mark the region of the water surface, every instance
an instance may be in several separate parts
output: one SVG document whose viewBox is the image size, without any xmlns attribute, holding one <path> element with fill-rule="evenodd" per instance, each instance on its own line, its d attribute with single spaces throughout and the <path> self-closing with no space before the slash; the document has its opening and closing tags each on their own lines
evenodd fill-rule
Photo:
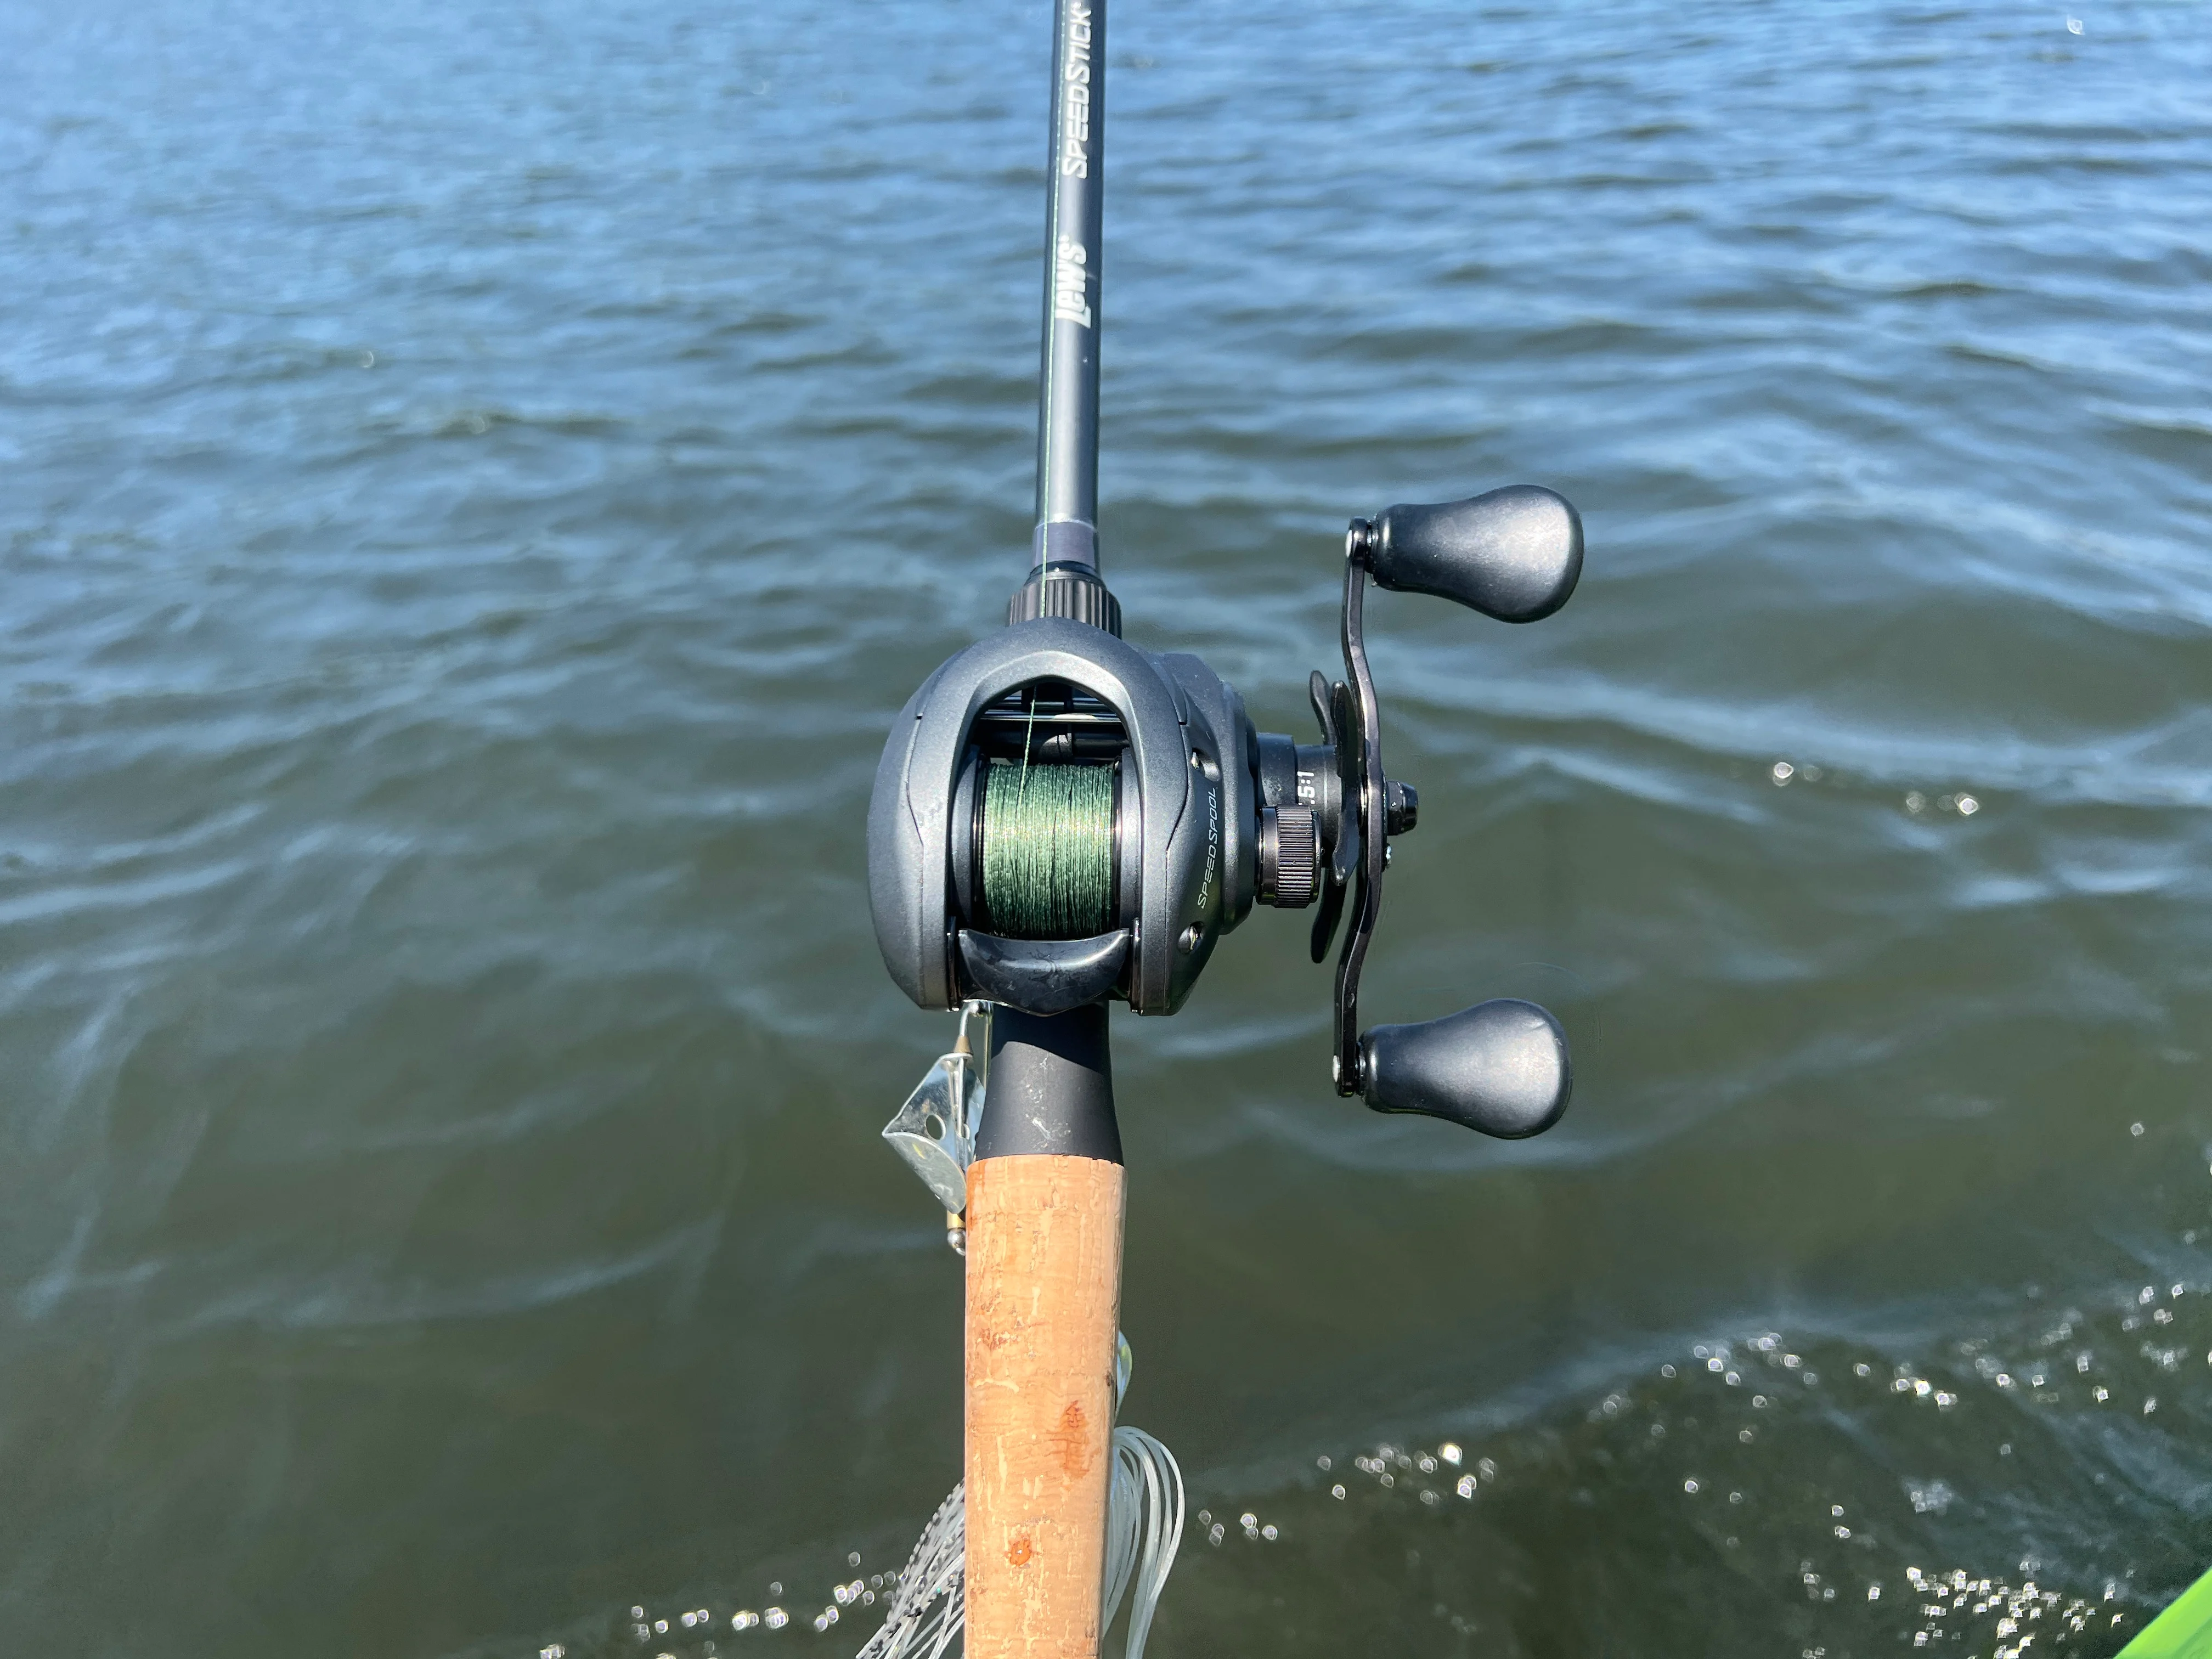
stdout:
<svg viewBox="0 0 2212 1659">
<path fill-rule="evenodd" d="M 1544 1140 L 1504 1146 L 1340 1103 L 1327 1085 L 1327 975 L 1304 960 L 1304 917 L 1256 915 L 1176 1020 L 1115 1023 L 1131 1188 L 1125 1317 L 1139 1362 L 1126 1415 L 1176 1449 L 1204 1510 L 1155 1626 L 1154 1655 L 1890 1654 L 1993 1655 L 2007 1607 L 2047 1651 L 2106 1654 L 2212 1558 L 2212 35 L 2201 7 L 1963 5 L 1222 6 L 1117 0 L 1111 27 L 1103 536 L 1133 641 L 1205 653 L 1269 727 L 1304 732 L 1305 672 L 1332 662 L 1344 520 L 1526 479 L 1580 503 L 1591 553 L 1574 604 L 1525 630 L 1389 595 L 1369 608 L 1392 769 L 1422 789 L 1366 982 L 1373 1018 L 1416 1019 L 1514 990 L 1550 1000 L 1579 1044 L 1575 1108 Z M 866 918 L 861 816 L 883 732 L 925 672 L 1001 619 L 1028 538 L 1048 25 L 1041 3 L 244 6 L 22 0 L 0 15 L 0 1646 L 133 1656 L 850 1653 L 873 1613 L 814 1632 L 832 1584 L 890 1570 L 957 1473 L 959 1279 L 929 1202 L 875 1133 L 951 1030 L 890 987 Z"/>
</svg>

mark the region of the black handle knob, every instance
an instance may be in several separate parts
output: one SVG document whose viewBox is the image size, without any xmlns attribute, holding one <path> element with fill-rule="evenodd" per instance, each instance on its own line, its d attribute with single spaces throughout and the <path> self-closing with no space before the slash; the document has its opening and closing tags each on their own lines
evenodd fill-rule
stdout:
<svg viewBox="0 0 2212 1659">
<path fill-rule="evenodd" d="M 1375 1110 L 1434 1115 L 1498 1138 L 1518 1139 L 1539 1133 L 1556 1122 L 1569 1103 L 1573 1079 L 1568 1043 L 1560 1024 L 1544 1008 L 1526 1000 L 1500 998 L 1422 1024 L 1377 1025 L 1362 1041 L 1362 1094 Z"/>
<path fill-rule="evenodd" d="M 1578 513 L 1563 496 L 1538 486 L 1505 487 L 1466 501 L 1431 506 L 1395 505 L 1387 509 L 1363 537 L 1366 564 L 1378 585 L 1387 589 L 1428 593 L 1455 601 L 1500 620 L 1516 623 L 1540 620 L 1563 607 L 1574 591 L 1583 567 L 1583 536 Z"/>
</svg>

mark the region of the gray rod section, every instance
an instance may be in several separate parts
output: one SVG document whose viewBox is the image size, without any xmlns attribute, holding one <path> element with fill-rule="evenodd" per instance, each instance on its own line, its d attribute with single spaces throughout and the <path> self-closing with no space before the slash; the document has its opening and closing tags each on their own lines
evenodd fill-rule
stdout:
<svg viewBox="0 0 2212 1659">
<path fill-rule="evenodd" d="M 1096 568 L 1103 116 L 1104 0 L 1056 0 L 1036 501 L 1032 568 L 1066 563 Z"/>
<path fill-rule="evenodd" d="M 1082 1156 L 1119 1164 L 1123 1160 L 1112 1088 L 1107 1007 L 1094 1003 L 1051 1018 L 1036 1017 L 1002 1005 L 993 1009 L 988 1097 L 975 1138 L 975 1157 L 980 1159 L 1020 1155 Z"/>
</svg>

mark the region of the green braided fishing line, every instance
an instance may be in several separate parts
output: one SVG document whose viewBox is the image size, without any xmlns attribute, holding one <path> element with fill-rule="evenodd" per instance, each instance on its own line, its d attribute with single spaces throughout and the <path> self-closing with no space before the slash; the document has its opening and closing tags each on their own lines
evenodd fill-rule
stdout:
<svg viewBox="0 0 2212 1659">
<path fill-rule="evenodd" d="M 985 776 L 981 871 L 984 902 L 995 928 L 1005 936 L 1030 939 L 1079 939 L 1109 931 L 1113 922 L 1115 769 L 1105 764 L 1024 764 L 1019 761 L 992 760 Z"/>
</svg>

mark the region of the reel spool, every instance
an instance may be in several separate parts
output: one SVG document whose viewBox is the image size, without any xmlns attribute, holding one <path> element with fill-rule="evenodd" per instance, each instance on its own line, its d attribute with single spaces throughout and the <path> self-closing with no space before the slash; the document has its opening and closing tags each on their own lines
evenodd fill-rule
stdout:
<svg viewBox="0 0 2212 1659">
<path fill-rule="evenodd" d="M 987 764 L 984 798 L 976 809 L 976 841 L 985 910 L 1000 933 L 1019 939 L 1063 939 L 1092 935 L 1110 927 L 1115 913 L 1119 770 L 1113 763 L 1029 765 L 1018 761 L 994 760 Z"/>
<path fill-rule="evenodd" d="M 977 735 L 995 743 L 970 744 L 956 788 L 954 823 L 969 824 L 969 859 L 954 881 L 959 908 L 988 933 L 1023 940 L 1065 940 L 1103 934 L 1121 925 L 1121 846 L 1125 740 L 1110 728 L 1111 713 L 1095 699 L 1060 684 L 1022 688 L 985 713 Z M 1058 718 L 1071 715 L 1097 726 L 1080 733 L 1058 729 Z M 1045 735 L 1035 730 L 1041 712 L 1048 718 Z"/>
<path fill-rule="evenodd" d="M 1534 1003 L 1502 999 L 1427 1024 L 1358 1029 L 1358 987 L 1379 910 L 1389 840 L 1417 827 L 1418 793 L 1382 771 L 1379 708 L 1363 641 L 1365 585 L 1441 596 L 1509 623 L 1540 621 L 1567 602 L 1581 574 L 1583 533 L 1575 508 L 1553 491 L 1520 485 L 1443 506 L 1395 506 L 1347 532 L 1342 626 L 1346 678 L 1309 681 L 1321 742 L 1255 731 L 1237 694 L 1194 655 L 1143 652 L 1119 638 L 1120 608 L 1089 566 L 1044 566 L 1013 599 L 1009 628 L 950 659 L 916 693 L 896 724 L 878 769 L 869 822 L 872 907 L 879 943 L 894 980 L 921 1006 L 951 1009 L 976 998 L 1045 1017 L 1114 998 L 1147 1015 L 1180 1008 L 1218 940 L 1259 906 L 1317 909 L 1310 937 L 1313 960 L 1322 962 L 1348 910 L 1335 985 L 1334 1083 L 1379 1110 L 1427 1114 L 1508 1139 L 1536 1133 L 1557 1120 L 1572 1091 L 1568 1043 L 1555 1019 Z"/>
<path fill-rule="evenodd" d="M 976 998 L 1047 1016 L 1115 996 L 1142 1013 L 1171 1013 L 1182 1004 L 1218 936 L 1249 912 L 1256 814 L 1248 720 L 1237 696 L 1194 657 L 1142 652 L 1098 626 L 1065 616 L 1033 616 L 956 655 L 923 684 L 896 723 L 879 767 L 870 818 L 871 901 L 878 940 L 894 980 L 922 1007 L 952 1008 Z"/>
</svg>

